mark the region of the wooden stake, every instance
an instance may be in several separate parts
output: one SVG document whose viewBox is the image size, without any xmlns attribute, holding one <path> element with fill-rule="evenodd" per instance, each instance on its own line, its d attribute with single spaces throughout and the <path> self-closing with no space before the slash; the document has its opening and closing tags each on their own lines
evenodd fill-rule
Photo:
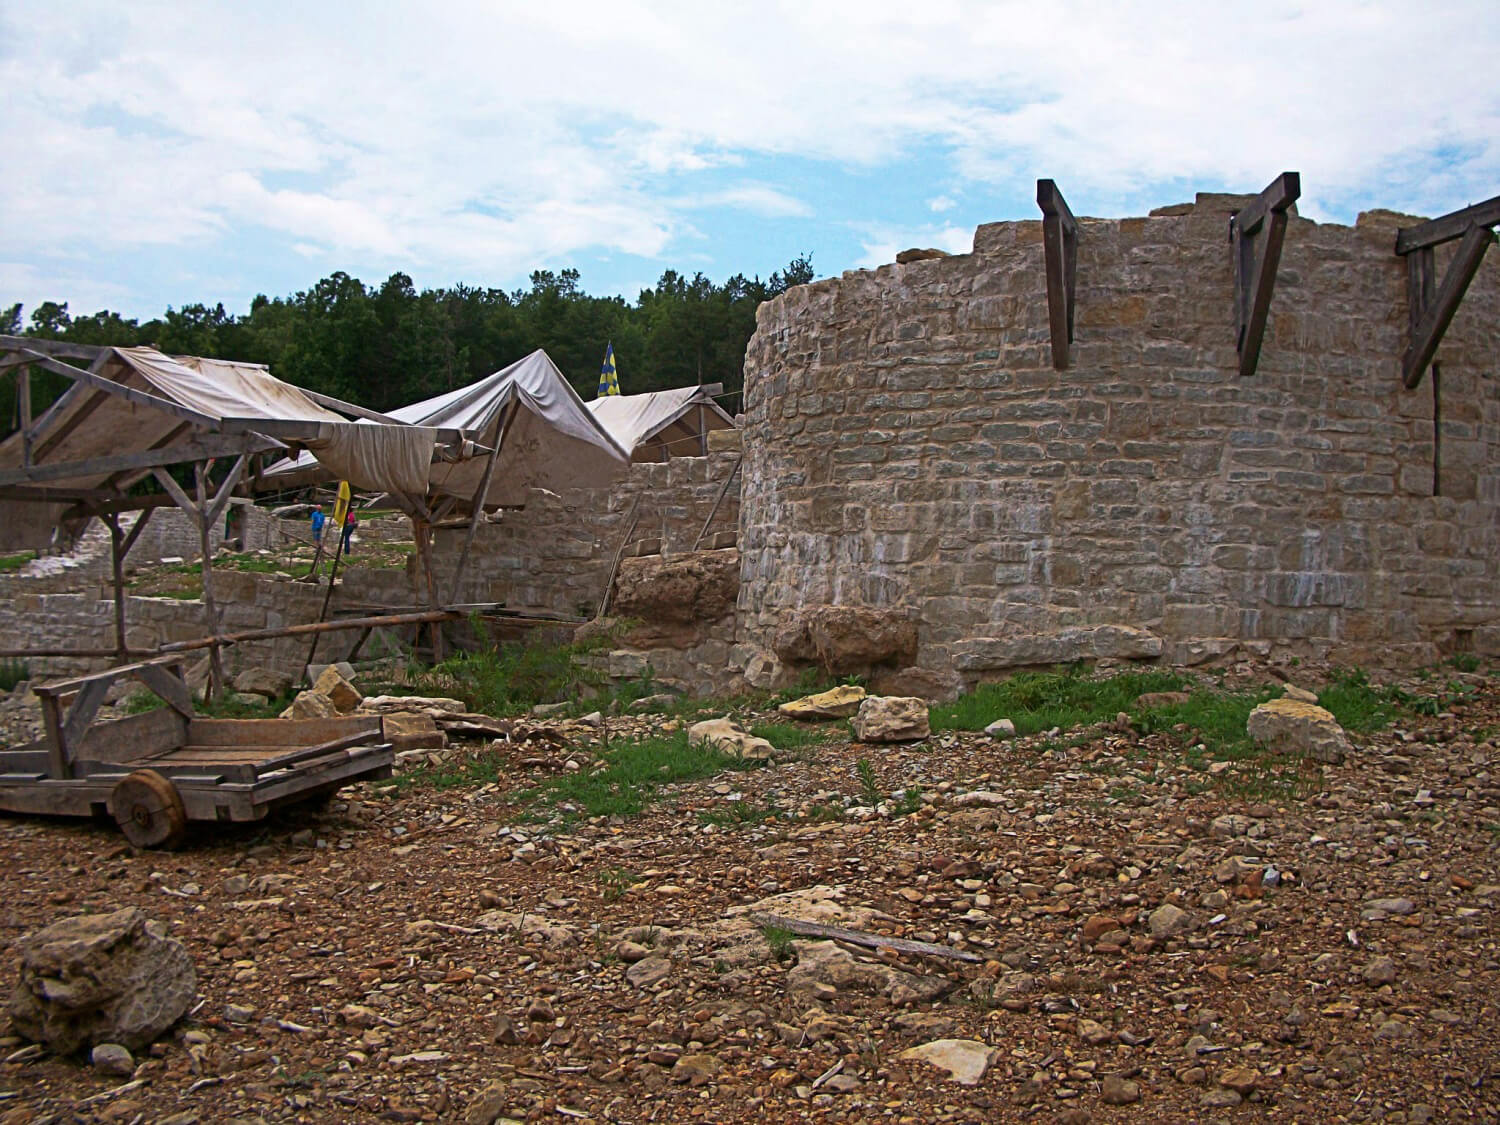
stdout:
<svg viewBox="0 0 1500 1125">
<path fill-rule="evenodd" d="M 209 504 L 207 490 L 207 470 L 205 464 L 201 462 L 195 465 L 196 506 L 193 510 L 198 522 L 202 557 L 201 571 L 206 622 L 210 635 L 217 635 L 220 630 L 219 618 L 213 592 L 212 569 L 211 527 L 209 520 Z M 205 703 L 210 702 L 224 690 L 224 673 L 221 653 L 218 645 L 211 645 L 210 650 L 210 678 L 205 691 Z"/>
</svg>

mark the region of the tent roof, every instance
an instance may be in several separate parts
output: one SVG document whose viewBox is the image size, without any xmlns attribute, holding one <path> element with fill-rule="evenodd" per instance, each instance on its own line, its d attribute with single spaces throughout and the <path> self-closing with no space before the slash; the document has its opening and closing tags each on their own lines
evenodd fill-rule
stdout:
<svg viewBox="0 0 1500 1125">
<path fill-rule="evenodd" d="M 391 411 L 388 416 L 411 425 L 459 427 L 483 445 L 500 450 L 481 505 L 487 508 L 524 502 L 526 491 L 537 486 L 555 490 L 593 485 L 615 479 L 628 467 L 629 455 L 597 421 L 545 352 L 540 348 L 524 358 L 469 385 Z M 449 513 L 470 508 L 484 474 L 487 457 L 481 456 L 433 467 L 428 492 L 432 504 L 447 497 Z M 264 487 L 284 487 L 332 479 L 306 456 L 273 467 L 263 475 Z"/>
<path fill-rule="evenodd" d="M 620 446 L 632 454 L 674 423 L 680 421 L 695 434 L 702 430 L 734 428 L 735 423 L 703 387 L 693 386 L 629 395 L 611 395 L 599 397 L 585 404 Z M 698 406 L 704 408 L 702 428 L 695 425 Z"/>
</svg>

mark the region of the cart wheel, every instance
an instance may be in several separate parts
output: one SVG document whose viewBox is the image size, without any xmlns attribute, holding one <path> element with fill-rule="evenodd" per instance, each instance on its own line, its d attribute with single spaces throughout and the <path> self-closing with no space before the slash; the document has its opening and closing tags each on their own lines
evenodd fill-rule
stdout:
<svg viewBox="0 0 1500 1125">
<path fill-rule="evenodd" d="M 187 816 L 181 797 L 170 781 L 154 770 L 137 770 L 118 782 L 111 793 L 110 808 L 116 822 L 130 843 L 139 848 L 171 848 L 180 843 L 186 834 Z"/>
</svg>

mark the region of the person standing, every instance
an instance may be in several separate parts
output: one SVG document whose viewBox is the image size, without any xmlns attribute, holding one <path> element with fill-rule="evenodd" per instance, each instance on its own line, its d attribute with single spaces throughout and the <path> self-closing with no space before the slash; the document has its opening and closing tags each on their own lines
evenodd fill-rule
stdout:
<svg viewBox="0 0 1500 1125">
<path fill-rule="evenodd" d="M 326 517 L 321 504 L 315 504 L 311 514 L 312 539 L 315 546 L 321 548 L 323 532 L 326 521 Z"/>
<path fill-rule="evenodd" d="M 358 526 L 358 522 L 355 510 L 351 506 L 346 516 L 343 529 L 343 555 L 349 556 L 351 548 L 351 536 Z"/>
</svg>

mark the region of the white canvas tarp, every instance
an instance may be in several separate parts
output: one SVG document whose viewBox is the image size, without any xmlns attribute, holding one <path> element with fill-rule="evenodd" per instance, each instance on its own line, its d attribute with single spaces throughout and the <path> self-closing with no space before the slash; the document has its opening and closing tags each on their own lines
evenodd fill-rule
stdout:
<svg viewBox="0 0 1500 1125">
<path fill-rule="evenodd" d="M 707 430 L 734 428 L 734 421 L 702 387 L 695 386 L 629 395 L 611 395 L 599 397 L 585 404 L 616 442 L 636 459 L 661 460 L 671 456 L 694 456 L 704 451 L 698 440 Z"/>
<path fill-rule="evenodd" d="M 500 449 L 481 505 L 485 508 L 525 503 L 527 490 L 538 487 L 555 491 L 606 484 L 618 478 L 628 468 L 629 456 L 597 421 L 545 352 L 539 349 L 523 359 L 472 384 L 389 412 L 389 416 L 414 426 L 462 428 L 478 445 Z M 470 506 L 484 476 L 488 453 L 432 467 L 426 491 L 430 505 L 445 497 L 454 501 L 453 512 Z M 263 486 L 280 488 L 332 479 L 306 456 L 270 468 L 263 476 Z"/>
</svg>

